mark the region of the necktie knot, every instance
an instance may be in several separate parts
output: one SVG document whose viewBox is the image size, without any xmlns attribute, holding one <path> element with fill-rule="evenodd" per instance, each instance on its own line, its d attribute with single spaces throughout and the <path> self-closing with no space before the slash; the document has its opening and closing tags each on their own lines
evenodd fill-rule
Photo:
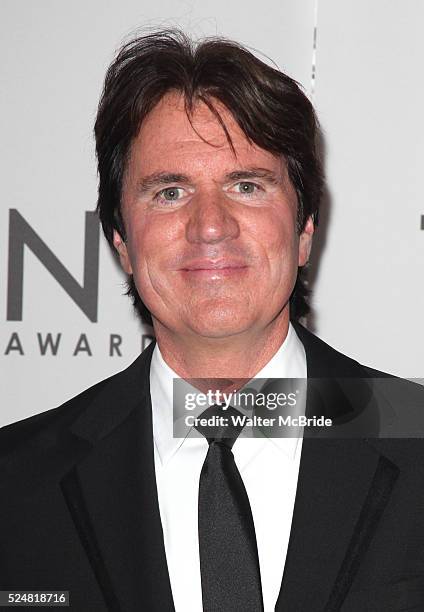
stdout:
<svg viewBox="0 0 424 612">
<path fill-rule="evenodd" d="M 231 406 L 225 407 L 215 404 L 206 409 L 199 417 L 195 429 L 205 437 L 209 444 L 216 443 L 227 446 L 230 450 L 244 427 L 244 416 L 237 410 Z"/>
</svg>

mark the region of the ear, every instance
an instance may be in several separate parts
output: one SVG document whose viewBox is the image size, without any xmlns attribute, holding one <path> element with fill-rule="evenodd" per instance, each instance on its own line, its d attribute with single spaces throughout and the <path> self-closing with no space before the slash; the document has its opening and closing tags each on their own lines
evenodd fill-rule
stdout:
<svg viewBox="0 0 424 612">
<path fill-rule="evenodd" d="M 307 220 L 304 228 L 300 236 L 299 245 L 299 249 L 298 266 L 301 267 L 305 265 L 308 262 L 311 250 L 314 231 L 314 225 L 313 221 L 312 216 L 309 216 Z"/>
<path fill-rule="evenodd" d="M 124 271 L 128 274 L 132 274 L 132 268 L 129 257 L 127 247 L 124 241 L 119 233 L 114 229 L 113 236 L 113 244 L 115 248 L 118 253 L 121 265 Z"/>
</svg>

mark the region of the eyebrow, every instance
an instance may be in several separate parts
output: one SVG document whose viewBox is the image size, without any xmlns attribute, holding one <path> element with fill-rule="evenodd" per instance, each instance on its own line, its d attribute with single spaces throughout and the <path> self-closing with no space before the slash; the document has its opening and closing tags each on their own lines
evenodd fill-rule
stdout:
<svg viewBox="0 0 424 612">
<path fill-rule="evenodd" d="M 147 176 L 139 180 L 137 186 L 137 192 L 142 195 L 154 188 L 164 185 L 168 185 L 174 183 L 186 183 L 190 182 L 189 178 L 187 175 L 176 173 L 159 172 Z"/>
<path fill-rule="evenodd" d="M 164 172 L 158 172 L 139 179 L 137 186 L 137 191 L 139 195 L 143 195 L 153 189 L 161 186 L 176 183 L 191 183 L 190 177 L 184 174 Z M 270 183 L 275 184 L 279 182 L 279 179 L 275 172 L 265 168 L 255 167 L 249 167 L 251 168 L 237 170 L 227 173 L 224 178 L 225 181 L 249 180 L 250 179 L 260 178 L 265 180 Z"/>
<path fill-rule="evenodd" d="M 260 178 L 266 180 L 267 182 L 275 184 L 279 182 L 279 178 L 276 173 L 268 169 L 264 168 L 256 167 L 246 169 L 234 171 L 226 175 L 225 179 L 231 181 L 252 179 L 256 178 Z"/>
</svg>

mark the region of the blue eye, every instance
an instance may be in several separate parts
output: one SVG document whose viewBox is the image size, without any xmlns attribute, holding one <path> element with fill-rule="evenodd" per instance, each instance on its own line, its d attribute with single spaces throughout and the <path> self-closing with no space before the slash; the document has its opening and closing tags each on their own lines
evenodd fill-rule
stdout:
<svg viewBox="0 0 424 612">
<path fill-rule="evenodd" d="M 258 186 L 254 183 L 246 181 L 243 181 L 238 183 L 240 193 L 245 194 L 252 194 L 257 190 Z"/>
<path fill-rule="evenodd" d="M 181 188 L 175 187 L 170 187 L 162 190 L 157 194 L 157 197 L 163 198 L 164 200 L 169 201 L 174 201 L 178 200 L 183 190 Z"/>
</svg>

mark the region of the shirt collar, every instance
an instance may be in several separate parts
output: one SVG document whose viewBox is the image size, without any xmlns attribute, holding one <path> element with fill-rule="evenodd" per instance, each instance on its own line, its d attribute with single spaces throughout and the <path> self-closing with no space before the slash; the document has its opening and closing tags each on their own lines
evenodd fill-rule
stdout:
<svg viewBox="0 0 424 612">
<path fill-rule="evenodd" d="M 150 385 L 152 406 L 153 436 L 160 460 L 163 465 L 177 452 L 184 442 L 185 438 L 173 438 L 173 378 L 180 378 L 165 361 L 157 343 L 153 352 L 150 371 Z M 292 325 L 289 324 L 288 334 L 280 347 L 268 363 L 256 374 L 254 378 L 306 378 L 307 371 L 305 350 Z M 294 458 L 299 440 L 299 438 L 268 438 L 268 441 L 276 445 L 278 449 L 290 458 Z M 204 443 L 202 439 L 197 438 L 197 442 Z"/>
</svg>

